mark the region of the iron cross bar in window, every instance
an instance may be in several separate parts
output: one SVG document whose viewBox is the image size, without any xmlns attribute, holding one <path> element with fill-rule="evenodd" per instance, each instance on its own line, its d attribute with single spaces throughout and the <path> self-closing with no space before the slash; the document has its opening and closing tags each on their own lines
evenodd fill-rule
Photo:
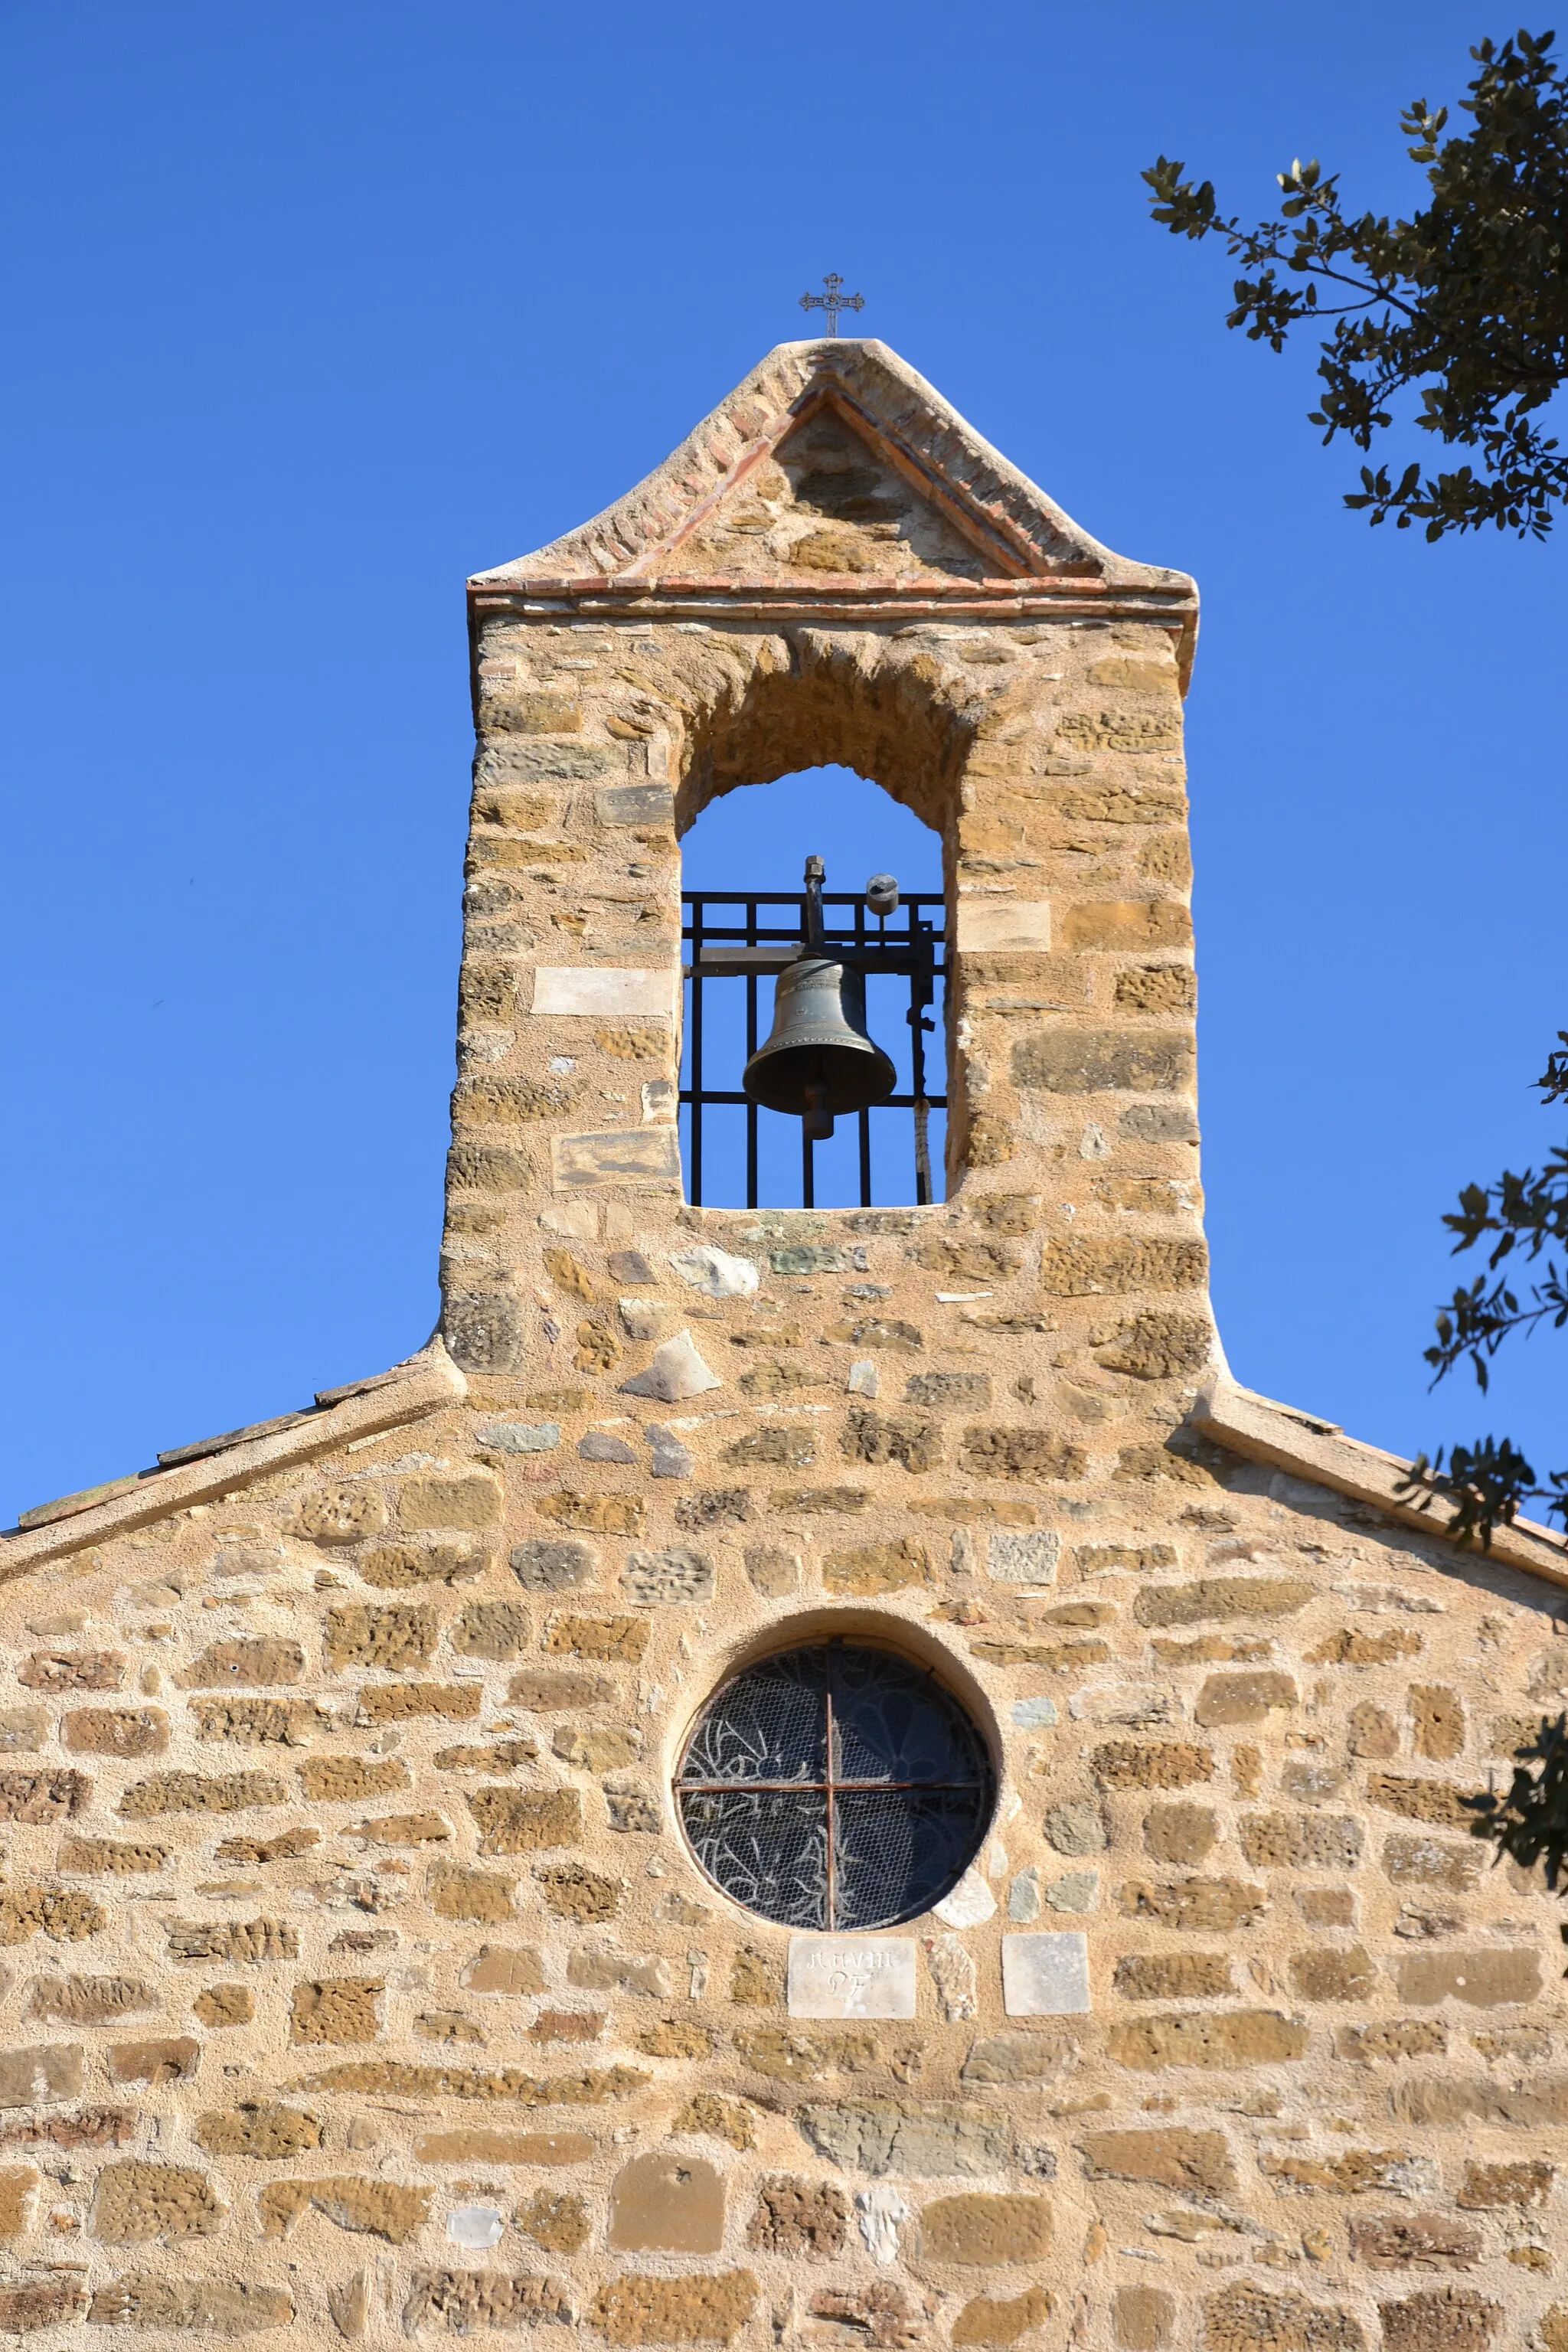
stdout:
<svg viewBox="0 0 1568 2352">
<path fill-rule="evenodd" d="M 811 898 L 821 903 L 821 950 L 871 975 L 908 976 L 910 985 L 909 1024 L 911 1040 L 911 1089 L 858 1113 L 860 1205 L 873 1206 L 871 1118 L 882 1110 L 909 1110 L 914 1114 L 914 1198 L 919 1206 L 930 1202 L 931 1188 L 927 1137 L 928 1113 L 947 1108 L 947 1097 L 926 1092 L 926 1035 L 935 1025 L 929 1015 L 937 982 L 945 979 L 945 903 L 941 894 L 904 894 L 893 918 L 873 915 L 865 894 L 814 891 L 716 890 L 683 892 L 683 975 L 690 988 L 687 1036 L 689 1079 L 679 1097 L 689 1118 L 687 1171 L 689 1201 L 700 1206 L 703 1195 L 705 1109 L 734 1106 L 745 1110 L 746 1207 L 759 1206 L 759 1109 L 738 1087 L 712 1088 L 705 1084 L 705 990 L 712 982 L 742 980 L 746 984 L 744 1062 L 755 1053 L 759 1040 L 757 980 L 779 973 L 799 958 L 816 930 Z M 802 1136 L 802 1205 L 815 1206 L 815 1145 Z"/>
</svg>

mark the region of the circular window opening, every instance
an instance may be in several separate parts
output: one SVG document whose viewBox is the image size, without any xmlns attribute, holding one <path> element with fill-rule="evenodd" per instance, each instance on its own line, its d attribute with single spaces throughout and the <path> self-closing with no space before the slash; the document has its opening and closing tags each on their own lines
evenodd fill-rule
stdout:
<svg viewBox="0 0 1568 2352">
<path fill-rule="evenodd" d="M 985 1744 L 962 1707 L 928 1671 L 890 1651 L 837 1639 L 766 1656 L 722 1684 L 697 1718 L 677 1775 L 675 1795 L 687 1835 L 701 1869 L 731 1898 L 768 1919 L 803 1930 L 866 1929 L 893 1926 L 927 1911 L 951 1890 L 976 1854 L 991 1816 L 994 1780 Z"/>
</svg>

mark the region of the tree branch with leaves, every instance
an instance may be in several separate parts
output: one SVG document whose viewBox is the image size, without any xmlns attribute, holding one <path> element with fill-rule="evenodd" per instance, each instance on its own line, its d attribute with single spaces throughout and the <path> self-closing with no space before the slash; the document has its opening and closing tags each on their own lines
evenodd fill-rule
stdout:
<svg viewBox="0 0 1568 2352">
<path fill-rule="evenodd" d="M 1555 1244 L 1568 1245 L 1568 1148 L 1556 1147 L 1541 1171 L 1506 1171 L 1492 1186 L 1468 1185 L 1443 1223 L 1456 1234 L 1455 1255 L 1488 1244 L 1487 1272 L 1456 1289 L 1436 1317 L 1435 1344 L 1424 1351 L 1436 1385 L 1467 1360 L 1483 1393 L 1489 1386 L 1489 1365 L 1507 1339 L 1544 1326 L 1559 1329 L 1568 1323 L 1568 1281 L 1555 1258 L 1542 1255 Z M 1447 1530 L 1461 1542 L 1489 1545 L 1498 1525 L 1511 1523 L 1527 1502 L 1544 1505 L 1547 1516 L 1568 1525 L 1568 1470 L 1552 1471 L 1540 1483 L 1531 1464 L 1509 1440 L 1488 1437 L 1470 1446 L 1459 1444 L 1415 1459 L 1401 1491 L 1420 1496 L 1423 1510 L 1442 1499 L 1454 1506 Z M 1568 1032 L 1563 1032 L 1537 1086 L 1548 1106 L 1568 1098 Z M 1510 1260 L 1542 1269 L 1527 1287 L 1503 1269 Z"/>
<path fill-rule="evenodd" d="M 1219 212 L 1212 182 L 1193 184 L 1183 163 L 1162 157 L 1146 173 L 1153 220 L 1188 240 L 1218 236 L 1243 268 L 1226 323 L 1281 352 L 1293 328 L 1333 325 L 1321 344 L 1320 406 L 1310 414 L 1327 444 L 1342 432 L 1363 452 L 1394 424 L 1394 403 L 1405 393 L 1416 398 L 1415 426 L 1474 457 L 1450 470 L 1363 466 L 1360 489 L 1344 499 L 1376 525 L 1393 515 L 1401 530 L 1423 522 L 1428 540 L 1490 525 L 1544 539 L 1568 493 L 1568 463 L 1541 416 L 1568 373 L 1568 85 L 1552 53 L 1553 35 L 1521 32 L 1500 47 L 1486 39 L 1470 52 L 1479 69 L 1460 106 L 1473 128 L 1445 139 L 1448 113 L 1418 99 L 1400 117 L 1411 160 L 1426 168 L 1431 201 L 1406 221 L 1345 211 L 1337 178 L 1313 160 L 1279 174 L 1282 217 L 1250 227 Z"/>
</svg>

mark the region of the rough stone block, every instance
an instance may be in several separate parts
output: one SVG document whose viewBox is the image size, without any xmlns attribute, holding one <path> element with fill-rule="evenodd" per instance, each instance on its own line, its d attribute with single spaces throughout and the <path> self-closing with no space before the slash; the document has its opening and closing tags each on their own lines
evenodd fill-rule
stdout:
<svg viewBox="0 0 1568 2352">
<path fill-rule="evenodd" d="M 869 1597 L 895 1591 L 931 1585 L 936 1581 L 928 1554 L 921 1545 L 901 1538 L 827 1553 L 823 1561 L 824 1589 L 835 1595 Z"/>
<path fill-rule="evenodd" d="M 1231 1978 L 1231 1958 L 1225 1954 L 1162 1954 L 1125 1955 L 1117 1961 L 1113 1980 L 1114 1990 L 1129 2000 L 1212 1999 L 1232 1996 L 1236 1990 Z"/>
<path fill-rule="evenodd" d="M 759 2186 L 758 2202 L 748 2226 L 746 2243 L 751 2250 L 765 2253 L 826 2259 L 841 2253 L 846 2240 L 849 2210 L 847 2198 L 836 2182 L 826 2181 L 813 2184 L 792 2175 L 765 2177 Z"/>
<path fill-rule="evenodd" d="M 710 1599 L 713 1589 L 713 1565 L 706 1555 L 683 1547 L 675 1547 L 660 1551 L 633 1551 L 627 1556 L 621 1580 L 629 1597 L 639 1606 L 671 1605 L 692 1606 Z"/>
<path fill-rule="evenodd" d="M 211 1777 L 178 1770 L 155 1774 L 127 1788 L 116 1810 L 122 1818 L 134 1820 L 182 1813 L 223 1813 L 271 1807 L 288 1801 L 284 1784 L 271 1773 L 253 1771 Z"/>
<path fill-rule="evenodd" d="M 191 2036 L 144 2039 L 111 2046 L 107 2053 L 107 2067 L 110 2081 L 115 2084 L 144 2083 L 155 2086 L 189 2079 L 197 2071 L 203 2045 Z"/>
<path fill-rule="evenodd" d="M 1052 2296 L 1042 2287 L 1032 2287 L 1017 2297 L 1001 2299 L 976 2297 L 965 2304 L 952 2323 L 952 2344 L 958 2347 L 975 2346 L 1010 2347 L 1042 2326 L 1054 2308 Z"/>
<path fill-rule="evenodd" d="M 679 1192 L 682 1181 L 678 1133 L 674 1127 L 652 1126 L 604 1132 L 552 1137 L 552 1183 L 557 1193 L 574 1194 L 608 1185 L 656 1186 Z"/>
<path fill-rule="evenodd" d="M 509 1920 L 514 1916 L 512 1897 L 516 1880 L 491 1873 L 451 1865 L 432 1866 L 427 1885 L 427 1899 L 434 1913 L 447 1918 L 488 1924 Z"/>
<path fill-rule="evenodd" d="M 1062 1541 L 1058 1532 L 1042 1530 L 1020 1531 L 998 1529 L 989 1535 L 986 1549 L 986 1570 L 990 1577 L 996 1581 L 1043 1586 L 1055 1583 Z"/>
<path fill-rule="evenodd" d="M 33 2045 L 0 2051 L 0 2108 L 24 2106 L 80 2097 L 83 2085 L 83 2049 L 79 2045 Z"/>
<path fill-rule="evenodd" d="M 674 796 L 668 786 L 658 783 L 626 785 L 598 792 L 595 795 L 595 812 L 599 824 L 609 826 L 672 826 L 674 822 Z"/>
<path fill-rule="evenodd" d="M 1308 2001 L 1357 2002 L 1372 1998 L 1377 1989 L 1377 1972 L 1368 1954 L 1361 1947 L 1328 1948 L 1292 1954 L 1289 1964 L 1290 1983 L 1298 1997 Z"/>
<path fill-rule="evenodd" d="M 1352 2258 L 1374 2270 L 1406 2270 L 1469 2269 L 1482 2257 L 1483 2242 L 1479 2230 L 1447 2214 L 1418 2212 L 1352 2217 L 1348 2225 Z"/>
<path fill-rule="evenodd" d="M 50 1768 L 35 1770 L 0 1770 L 0 1820 L 19 1824 L 50 1825 L 72 1818 L 88 1802 L 93 1784 L 84 1775 L 72 1769 Z"/>
<path fill-rule="evenodd" d="M 1217 1819 L 1211 1809 L 1186 1802 L 1152 1806 L 1143 1822 L 1144 1850 L 1154 1859 L 1166 1864 L 1194 1866 L 1203 1863 L 1217 1837 Z"/>
<path fill-rule="evenodd" d="M 732 2341 L 750 2318 L 760 2292 L 755 2276 L 746 2270 L 705 2275 L 694 2274 L 671 2278 L 625 2273 L 600 2287 L 588 2312 L 589 2321 L 612 2347 L 624 2347 Z"/>
<path fill-rule="evenodd" d="M 81 1691 L 100 1692 L 118 1691 L 122 1685 L 127 1662 L 122 1653 L 109 1651 L 77 1652 L 39 1650 L 27 1655 L 16 1669 L 16 1679 L 26 1687 L 53 1695 Z"/>
<path fill-rule="evenodd" d="M 1043 2260 L 1051 2241 L 1051 2216 L 1046 2200 L 1037 2195 L 969 2193 L 940 2199 L 923 2206 L 920 2215 L 921 2252 L 926 2261 L 992 2267 Z"/>
<path fill-rule="evenodd" d="M 483 1945 L 463 1969 L 460 1981 L 465 1990 L 486 1993 L 522 1996 L 539 1994 L 545 1990 L 541 1956 L 536 1949 L 498 1947 Z"/>
<path fill-rule="evenodd" d="M 575 1790 L 531 1790 L 497 1787 L 467 1792 L 467 1802 L 480 1830 L 480 1853 L 489 1855 L 510 1854 L 576 1843 L 583 1834 L 582 1800 Z"/>
<path fill-rule="evenodd" d="M 296 2306 L 285 2287 L 224 2278 L 185 2280 L 152 2273 L 128 2274 L 94 2289 L 88 2315 L 90 2325 L 199 2332 L 204 2341 L 247 2336 L 266 2330 L 292 2326 Z"/>
<path fill-rule="evenodd" d="M 1476 2352 L 1494 2340 L 1504 2323 L 1503 2307 L 1471 2289 L 1451 2286 L 1425 2290 L 1401 2301 L 1381 2303 L 1377 2308 L 1382 2325 L 1384 2352 Z"/>
<path fill-rule="evenodd" d="M 615 2252 L 708 2254 L 721 2252 L 723 2242 L 725 2210 L 723 2181 L 713 2166 L 702 2159 L 652 2152 L 633 2158 L 616 2173 L 610 2190 L 608 2243 Z"/>
<path fill-rule="evenodd" d="M 1274 1671 L 1260 1670 L 1256 1672 L 1209 1676 L 1203 1685 L 1194 1706 L 1194 1720 L 1205 1728 L 1256 1725 L 1264 1722 L 1270 1711 L 1293 1709 L 1300 1701 L 1295 1681 L 1288 1675 Z"/>
<path fill-rule="evenodd" d="M 89 2229 L 103 2243 L 125 2243 L 215 2234 L 227 2217 L 205 2175 L 189 2168 L 130 2158 L 105 2166 L 97 2177 Z"/>
<path fill-rule="evenodd" d="M 1126 2284 L 1116 2291 L 1112 2305 L 1113 2335 L 1118 2352 L 1159 2352 L 1173 2342 L 1177 2306 L 1174 2296 L 1162 2288 Z"/>
<path fill-rule="evenodd" d="M 1402 1958 L 1397 1966 L 1398 1998 L 1415 2006 L 1433 2005 L 1449 1997 L 1476 2008 L 1529 2002 L 1540 1997 L 1542 1983 L 1540 1955 L 1532 1949 L 1498 1949 L 1479 1951 L 1417 1951 Z"/>
<path fill-rule="evenodd" d="M 1162 1032 L 1056 1029 L 1020 1039 L 1011 1052 L 1011 1073 L 1015 1084 L 1025 1088 L 1070 1096 L 1121 1091 L 1150 1093 L 1181 1092 L 1191 1086 L 1194 1066 L 1192 1046 L 1186 1036 Z"/>
<path fill-rule="evenodd" d="M 1153 2185 L 1199 2198 L 1227 2195 L 1237 2189 L 1237 2177 L 1231 2152 L 1222 2132 L 1174 2126 L 1166 2128 L 1088 2132 L 1082 2141 L 1086 2178 L 1105 2178 Z"/>
<path fill-rule="evenodd" d="M 1292 2061 L 1304 2055 L 1309 2037 L 1306 2026 L 1276 2011 L 1252 2010 L 1220 2012 L 1187 2012 L 1115 2022 L 1110 2029 L 1107 2049 L 1115 2063 L 1136 2072 L 1155 2072 L 1175 2067 L 1224 2070 Z"/>
<path fill-rule="evenodd" d="M 868 2099 L 805 2105 L 795 2114 L 798 2129 L 821 2157 L 848 2171 L 861 2171 L 874 2178 L 990 2177 L 1006 2170 L 1013 2158 L 1013 2130 L 1009 2119 L 999 2112 L 975 2106 Z"/>
<path fill-rule="evenodd" d="M 960 953 L 1015 952 L 1048 953 L 1051 943 L 1051 908 L 1048 900 L 1027 901 L 976 897 L 960 892 L 956 908 L 956 947 Z"/>
</svg>

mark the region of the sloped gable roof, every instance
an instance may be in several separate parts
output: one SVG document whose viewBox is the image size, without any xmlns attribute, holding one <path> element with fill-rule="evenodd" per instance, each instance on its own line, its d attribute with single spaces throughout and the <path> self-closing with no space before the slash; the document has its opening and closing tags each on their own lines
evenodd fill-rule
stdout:
<svg viewBox="0 0 1568 2352">
<path fill-rule="evenodd" d="M 778 345 L 656 471 L 597 517 L 532 553 L 477 575 L 469 585 L 479 592 L 548 583 L 576 586 L 700 577 L 716 568 L 703 532 L 720 509 L 813 421 L 826 414 L 866 446 L 870 461 L 900 476 L 920 507 L 962 543 L 971 557 L 961 568 L 985 586 L 1012 589 L 1030 581 L 1082 579 L 1103 589 L 1163 592 L 1188 600 L 1196 595 L 1189 577 L 1172 569 L 1133 563 L 1098 541 L 968 425 L 927 381 L 879 341 L 828 338 Z M 762 561 L 757 578 L 776 576 L 776 566 Z M 852 568 L 862 575 L 875 567 L 861 559 Z"/>
</svg>

